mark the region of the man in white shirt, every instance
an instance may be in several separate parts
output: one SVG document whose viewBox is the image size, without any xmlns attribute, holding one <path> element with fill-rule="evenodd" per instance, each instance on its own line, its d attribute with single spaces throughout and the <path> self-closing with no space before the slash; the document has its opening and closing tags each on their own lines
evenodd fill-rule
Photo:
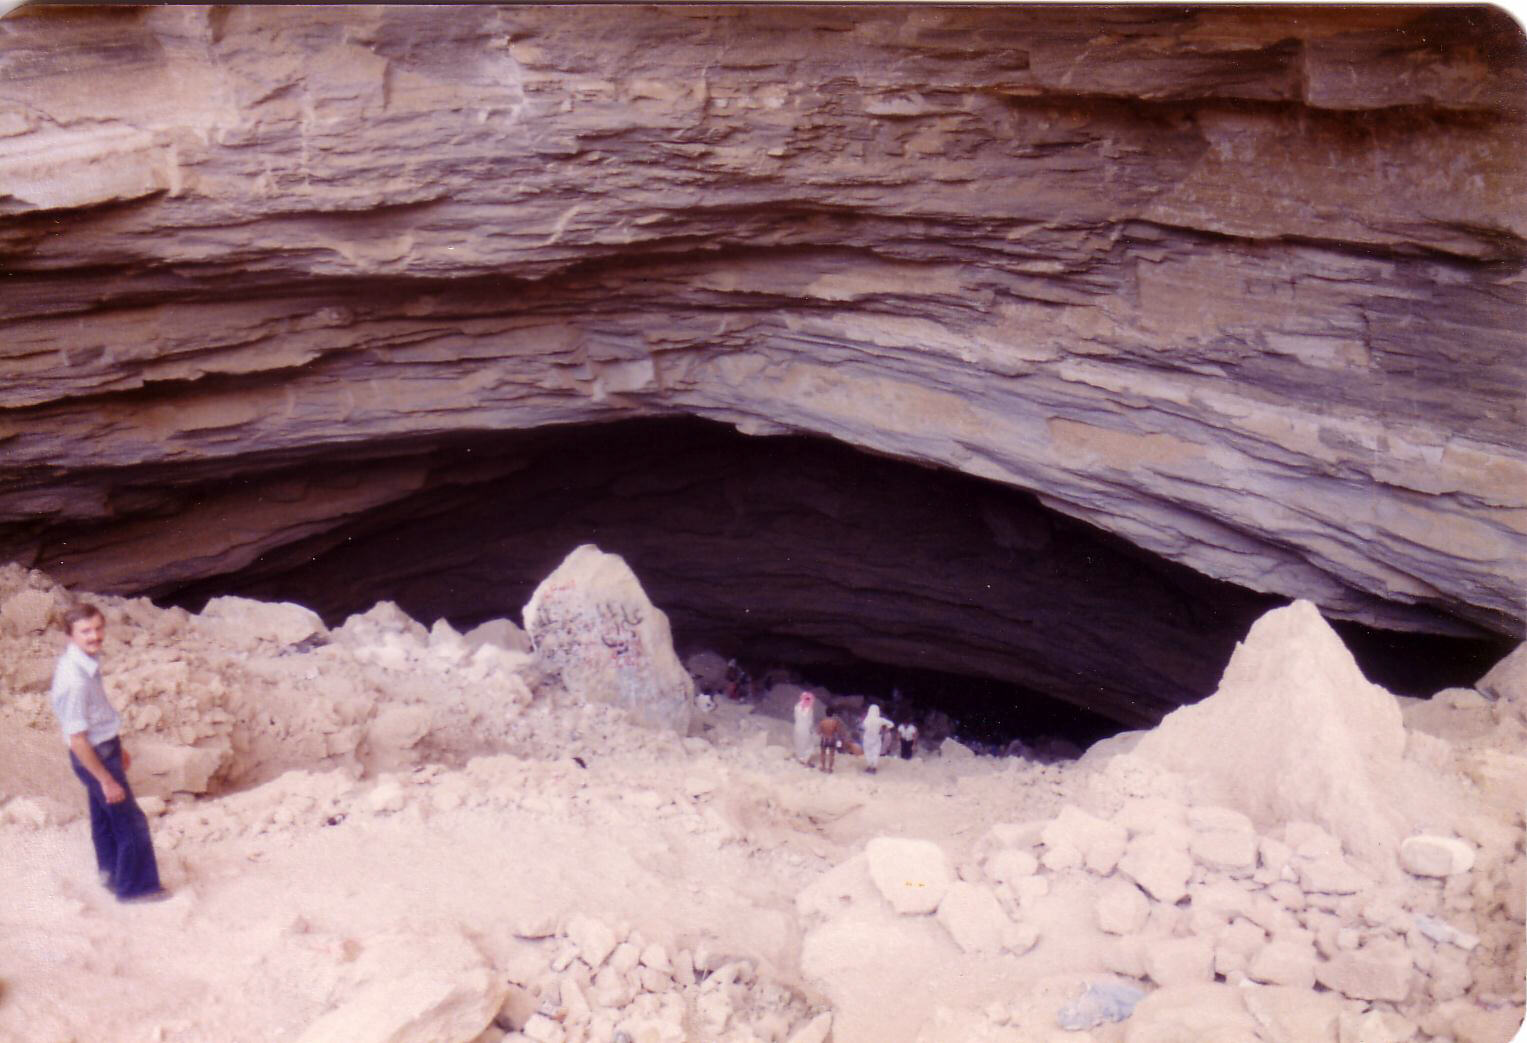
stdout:
<svg viewBox="0 0 1527 1043">
<path fill-rule="evenodd" d="M 119 738 L 121 719 L 105 695 L 98 658 L 104 638 L 105 619 L 96 607 L 81 603 L 67 612 L 63 620 L 70 640 L 55 669 L 49 697 L 69 750 L 71 766 L 87 791 L 93 844 L 102 881 L 122 901 L 147 901 L 169 896 L 161 886 L 146 817 L 136 803 L 125 775 L 130 759 Z"/>
<path fill-rule="evenodd" d="M 897 731 L 900 742 L 900 754 L 902 759 L 910 760 L 914 753 L 918 732 L 917 726 L 909 720 L 898 727 Z"/>
</svg>

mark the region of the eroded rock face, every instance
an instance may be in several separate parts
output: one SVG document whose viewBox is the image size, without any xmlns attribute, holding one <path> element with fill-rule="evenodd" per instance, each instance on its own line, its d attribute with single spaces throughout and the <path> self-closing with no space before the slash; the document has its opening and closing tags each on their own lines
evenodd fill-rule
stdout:
<svg viewBox="0 0 1527 1043">
<path fill-rule="evenodd" d="M 0 353 L 0 552 L 98 589 L 128 591 L 219 574 L 424 490 L 424 472 L 388 458 L 393 440 L 675 413 L 705 416 L 753 433 L 810 432 L 1033 491 L 1049 506 L 1208 575 L 1382 626 L 1520 634 L 1527 574 L 1527 453 L 1522 449 L 1524 367 L 1522 34 L 1499 12 L 1181 10 L 524 8 L 166 8 L 24 12 L 0 22 L 0 264 L 7 274 Z M 276 466 L 333 467 L 351 472 L 316 494 Z M 220 481 L 219 496 L 177 499 L 177 489 Z"/>
</svg>

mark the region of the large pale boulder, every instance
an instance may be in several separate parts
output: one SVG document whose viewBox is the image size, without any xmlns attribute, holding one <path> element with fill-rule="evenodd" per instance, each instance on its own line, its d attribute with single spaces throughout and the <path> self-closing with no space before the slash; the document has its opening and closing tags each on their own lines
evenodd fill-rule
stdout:
<svg viewBox="0 0 1527 1043">
<path fill-rule="evenodd" d="M 468 1043 L 488 1027 L 503 1001 L 508 987 L 487 970 L 476 970 L 460 976 L 439 976 L 424 972 L 398 980 L 374 982 L 360 990 L 354 997 L 316 1021 L 298 1038 L 297 1043 Z"/>
<path fill-rule="evenodd" d="M 1201 703 L 1176 710 L 1138 744 L 1134 754 L 1187 776 L 1198 800 L 1241 811 L 1261 827 L 1304 818 L 1324 826 L 1351 852 L 1374 866 L 1389 866 L 1405 828 L 1400 764 L 1405 750 L 1405 732 L 1398 704 L 1390 693 L 1366 681 L 1349 652 L 1312 603 L 1301 600 L 1263 615 L 1233 654 L 1216 693 Z"/>
<path fill-rule="evenodd" d="M 213 623 L 232 639 L 242 644 L 269 642 L 278 646 L 297 644 L 305 640 L 324 637 L 329 633 L 318 614 L 303 606 L 286 602 L 265 602 L 240 597 L 226 596 L 210 599 L 200 614 L 202 619 Z"/>
<path fill-rule="evenodd" d="M 558 675 L 569 692 L 588 701 L 614 704 L 627 710 L 638 723 L 687 732 L 694 691 L 693 681 L 674 651 L 667 616 L 653 605 L 624 559 L 586 543 L 573 551 L 535 590 L 522 615 L 541 669 Z"/>
</svg>

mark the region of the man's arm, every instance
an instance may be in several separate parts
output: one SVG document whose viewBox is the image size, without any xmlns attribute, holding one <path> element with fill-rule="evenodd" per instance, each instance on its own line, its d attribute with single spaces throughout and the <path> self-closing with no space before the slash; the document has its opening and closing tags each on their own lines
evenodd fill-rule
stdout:
<svg viewBox="0 0 1527 1043">
<path fill-rule="evenodd" d="M 125 799 L 126 792 L 111 775 L 87 739 L 86 733 L 82 731 L 71 735 L 69 741 L 70 748 L 83 767 L 100 783 L 107 802 L 113 804 L 119 803 Z"/>
</svg>

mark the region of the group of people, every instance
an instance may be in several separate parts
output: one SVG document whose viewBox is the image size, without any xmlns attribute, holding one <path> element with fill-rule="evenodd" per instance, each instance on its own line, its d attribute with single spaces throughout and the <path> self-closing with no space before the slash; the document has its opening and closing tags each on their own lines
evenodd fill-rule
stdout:
<svg viewBox="0 0 1527 1043">
<path fill-rule="evenodd" d="M 891 755 L 898 740 L 902 759 L 911 759 L 915 749 L 918 732 L 917 726 L 909 721 L 899 725 L 882 716 L 878 704 L 870 704 L 861 724 L 862 745 L 853 741 L 845 724 L 830 711 L 817 720 L 816 695 L 807 688 L 801 694 L 794 710 L 794 740 L 797 759 L 809 764 L 813 750 L 813 735 L 816 740 L 815 749 L 819 770 L 829 774 L 833 771 L 836 753 L 841 750 L 866 757 L 866 773 L 877 773 L 879 757 Z"/>
</svg>

